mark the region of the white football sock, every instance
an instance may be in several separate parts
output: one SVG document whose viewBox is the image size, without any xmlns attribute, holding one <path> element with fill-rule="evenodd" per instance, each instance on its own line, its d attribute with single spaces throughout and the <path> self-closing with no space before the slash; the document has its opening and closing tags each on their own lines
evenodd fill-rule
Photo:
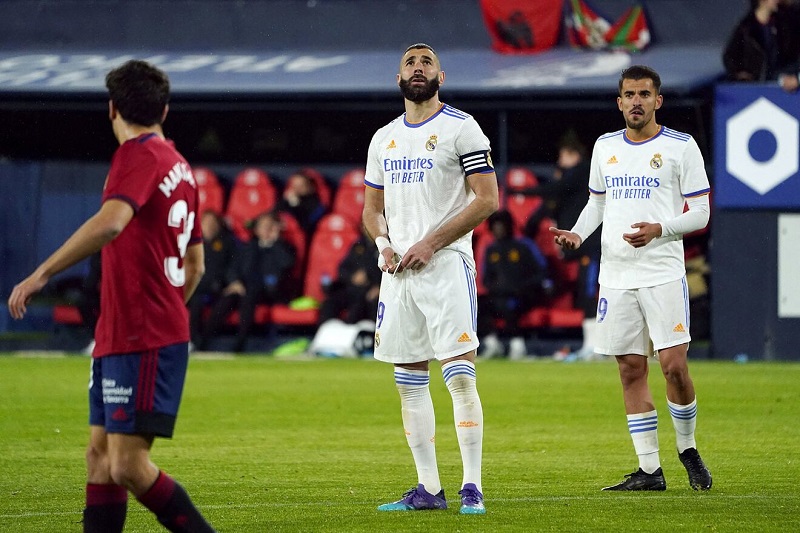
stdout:
<svg viewBox="0 0 800 533">
<path fill-rule="evenodd" d="M 645 413 L 631 414 L 627 415 L 628 428 L 639 460 L 639 467 L 646 473 L 651 474 L 660 468 L 660 461 L 657 428 L 657 412 L 655 410 Z"/>
<path fill-rule="evenodd" d="M 467 360 L 456 360 L 443 365 L 442 370 L 446 385 L 452 397 L 455 423 L 457 436 L 461 452 L 464 472 L 462 486 L 467 483 L 474 483 L 479 491 L 482 491 L 481 476 L 483 429 L 483 413 L 480 398 L 477 391 L 475 365 Z"/>
<path fill-rule="evenodd" d="M 394 376 L 401 400 L 401 410 L 406 438 L 414 459 L 418 476 L 418 483 L 423 484 L 428 492 L 435 495 L 441 490 L 441 484 L 439 476 L 435 450 L 435 422 L 434 409 L 429 388 L 429 371 L 408 370 L 400 367 L 395 367 Z"/>
<path fill-rule="evenodd" d="M 689 448 L 696 448 L 695 434 L 697 410 L 696 397 L 689 405 L 680 405 L 667 401 L 672 420 L 676 433 L 676 442 L 678 453 L 681 453 Z"/>
</svg>

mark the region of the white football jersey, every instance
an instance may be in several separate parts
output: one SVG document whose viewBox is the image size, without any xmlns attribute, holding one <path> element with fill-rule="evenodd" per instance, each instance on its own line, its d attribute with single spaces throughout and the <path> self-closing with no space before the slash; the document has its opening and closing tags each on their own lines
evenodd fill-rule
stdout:
<svg viewBox="0 0 800 533">
<path fill-rule="evenodd" d="M 472 116 L 443 103 L 435 114 L 422 123 L 409 123 L 403 114 L 376 132 L 370 143 L 366 168 L 365 185 L 384 191 L 385 215 L 393 248 L 402 255 L 413 245 L 443 225 L 466 208 L 475 197 L 465 177 L 470 174 L 494 172 L 489 155 L 490 143 Z M 460 252 L 474 269 L 472 247 L 472 231 L 445 247 Z"/>
<path fill-rule="evenodd" d="M 605 195 L 605 208 L 602 230 L 602 251 L 599 281 L 602 286 L 618 289 L 631 289 L 655 286 L 682 278 L 685 274 L 685 268 L 682 236 L 655 238 L 645 247 L 635 248 L 623 240 L 623 234 L 637 232 L 630 225 L 639 222 L 662 223 L 683 214 L 685 198 L 708 194 L 710 189 L 702 155 L 696 142 L 691 136 L 662 126 L 656 135 L 640 143 L 626 138 L 625 129 L 598 137 L 593 149 L 589 182 L 589 188 L 592 193 Z"/>
</svg>

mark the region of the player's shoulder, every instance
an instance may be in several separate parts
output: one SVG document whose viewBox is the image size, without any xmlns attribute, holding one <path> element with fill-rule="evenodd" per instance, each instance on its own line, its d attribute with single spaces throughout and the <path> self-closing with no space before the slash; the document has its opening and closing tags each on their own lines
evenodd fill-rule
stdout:
<svg viewBox="0 0 800 533">
<path fill-rule="evenodd" d="M 373 136 L 373 138 L 380 138 L 384 136 L 389 132 L 390 132 L 398 127 L 403 125 L 403 121 L 404 115 L 400 115 L 385 125 L 381 127 L 377 130 Z"/>
<path fill-rule="evenodd" d="M 441 116 L 452 118 L 460 121 L 464 121 L 474 118 L 470 114 L 463 111 L 447 104 L 443 104 L 441 111 Z"/>
<path fill-rule="evenodd" d="M 691 141 L 692 137 L 690 134 L 682 132 L 664 126 L 662 127 L 661 136 L 665 139 L 674 140 L 681 143 L 687 143 Z"/>
<path fill-rule="evenodd" d="M 601 148 L 615 145 L 615 144 L 624 142 L 625 128 L 620 130 L 606 133 L 599 136 L 595 142 L 595 148 Z"/>
<path fill-rule="evenodd" d="M 596 143 L 607 143 L 616 141 L 620 141 L 624 140 L 625 129 L 621 129 L 616 131 L 606 133 L 601 135 L 597 138 Z"/>
</svg>

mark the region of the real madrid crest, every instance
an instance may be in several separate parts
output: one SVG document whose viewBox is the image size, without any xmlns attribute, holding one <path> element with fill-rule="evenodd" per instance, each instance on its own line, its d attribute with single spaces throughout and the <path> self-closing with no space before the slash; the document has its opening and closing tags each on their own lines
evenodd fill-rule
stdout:
<svg viewBox="0 0 800 533">
<path fill-rule="evenodd" d="M 375 335 L 375 347 L 381 346 L 380 345 L 380 334 L 376 332 Z"/>
<path fill-rule="evenodd" d="M 431 135 L 427 142 L 425 146 L 428 151 L 434 151 L 436 147 L 438 138 L 436 135 Z"/>
<path fill-rule="evenodd" d="M 651 168 L 655 169 L 659 169 L 663 166 L 663 162 L 662 157 L 660 153 L 656 153 L 651 160 L 650 163 Z"/>
</svg>

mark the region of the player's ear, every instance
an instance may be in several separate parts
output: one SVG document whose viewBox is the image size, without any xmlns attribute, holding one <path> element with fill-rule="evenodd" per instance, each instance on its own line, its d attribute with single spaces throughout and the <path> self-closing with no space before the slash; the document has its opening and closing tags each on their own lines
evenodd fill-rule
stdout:
<svg viewBox="0 0 800 533">
<path fill-rule="evenodd" d="M 118 112 L 112 100 L 109 100 L 108 104 L 109 112 L 109 118 L 112 122 L 116 117 L 118 113 Z"/>
<path fill-rule="evenodd" d="M 444 71 L 440 71 L 439 74 L 439 84 L 441 85 L 444 83 L 445 79 L 445 73 Z"/>
<path fill-rule="evenodd" d="M 167 116 L 169 110 L 169 106 L 170 105 L 166 104 L 163 111 L 161 119 L 161 123 L 163 124 Z"/>
<path fill-rule="evenodd" d="M 400 85 L 401 77 L 402 76 L 398 73 L 396 76 L 396 82 L 398 86 Z"/>
<path fill-rule="evenodd" d="M 662 106 L 663 102 L 663 96 L 660 94 L 659 94 L 656 99 L 655 109 L 658 110 Z"/>
</svg>

